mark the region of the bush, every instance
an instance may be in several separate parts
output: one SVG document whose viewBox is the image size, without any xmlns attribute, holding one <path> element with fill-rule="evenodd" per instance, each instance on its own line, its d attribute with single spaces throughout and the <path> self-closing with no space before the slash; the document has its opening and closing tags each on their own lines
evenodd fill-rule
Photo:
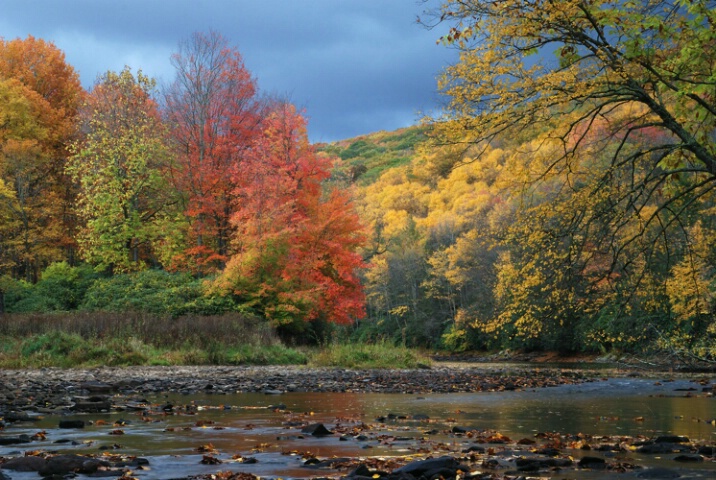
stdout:
<svg viewBox="0 0 716 480">
<path fill-rule="evenodd" d="M 184 273 L 170 273 L 160 270 L 148 270 L 142 272 L 118 275 L 109 278 L 96 280 L 88 290 L 80 309 L 88 311 L 120 312 L 139 311 L 157 315 L 167 314 L 174 317 L 191 314 L 204 315 L 213 315 L 237 310 L 236 305 L 231 298 L 206 294 L 203 281 Z"/>
<path fill-rule="evenodd" d="M 36 312 L 40 313 L 58 311 L 68 311 L 76 309 L 83 300 L 88 289 L 99 276 L 90 266 L 86 265 L 71 267 L 65 262 L 58 262 L 50 265 L 43 271 L 39 282 L 33 285 L 22 281 L 4 279 L 5 305 L 7 312 Z"/>
</svg>

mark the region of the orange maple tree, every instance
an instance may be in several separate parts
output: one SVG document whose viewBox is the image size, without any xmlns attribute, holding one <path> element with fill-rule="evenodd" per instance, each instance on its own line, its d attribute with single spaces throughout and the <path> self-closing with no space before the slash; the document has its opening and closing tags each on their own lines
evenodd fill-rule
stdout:
<svg viewBox="0 0 716 480">
<path fill-rule="evenodd" d="M 365 240 L 363 230 L 348 194 L 344 191 L 323 192 L 322 182 L 328 178 L 331 165 L 330 158 L 318 155 L 307 139 L 305 120 L 292 105 L 283 103 L 276 106 L 266 120 L 262 136 L 253 145 L 245 162 L 235 173 L 239 206 L 230 219 L 237 230 L 234 243 L 237 249 L 217 282 L 221 289 L 239 297 L 242 303 L 251 305 L 277 325 L 286 325 L 320 319 L 338 323 L 348 323 L 365 315 L 363 291 L 356 273 L 365 266 L 357 250 Z"/>
<path fill-rule="evenodd" d="M 52 262 L 64 259 L 72 261 L 75 249 L 74 234 L 76 223 L 73 211 L 75 188 L 63 171 L 68 154 L 66 147 L 75 134 L 78 109 L 84 94 L 78 75 L 65 61 L 64 53 L 51 43 L 29 36 L 25 39 L 4 40 L 0 37 L 0 77 L 7 88 L 8 100 L 3 109 L 13 118 L 24 117 L 22 121 L 5 122 L 0 128 L 0 171 L 5 184 L 15 192 L 14 198 L 9 204 L 11 222 L 5 224 L 0 250 L 10 254 L 9 265 L 13 274 L 31 280 L 36 280 L 40 269 Z"/>
</svg>

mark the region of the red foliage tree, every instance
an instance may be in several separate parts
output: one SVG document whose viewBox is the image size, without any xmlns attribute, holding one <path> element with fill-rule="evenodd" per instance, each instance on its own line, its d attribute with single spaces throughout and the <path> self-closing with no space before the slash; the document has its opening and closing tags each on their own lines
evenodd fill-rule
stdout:
<svg viewBox="0 0 716 480">
<path fill-rule="evenodd" d="M 206 273 L 221 268 L 229 255 L 229 242 L 233 229 L 229 219 L 234 207 L 234 186 L 231 180 L 237 165 L 241 163 L 248 146 L 257 133 L 261 118 L 261 104 L 258 100 L 255 82 L 244 65 L 240 54 L 228 45 L 227 40 L 217 33 L 195 34 L 171 58 L 177 74 L 175 80 L 165 93 L 166 116 L 175 153 L 175 162 L 172 169 L 172 179 L 175 187 L 182 195 L 188 227 L 186 249 L 177 259 L 178 268 L 183 266 L 201 273 Z"/>
<path fill-rule="evenodd" d="M 304 118 L 290 104 L 280 104 L 266 119 L 262 137 L 253 145 L 249 157 L 236 172 L 238 207 L 231 220 L 237 229 L 234 245 L 238 248 L 218 281 L 220 288 L 235 295 L 245 303 L 254 307 L 277 325 L 286 325 L 319 319 L 346 324 L 364 316 L 364 295 L 356 272 L 365 266 L 357 250 L 364 242 L 363 230 L 348 194 L 336 190 L 324 194 L 321 183 L 329 177 L 330 159 L 318 155 L 308 143 Z"/>
</svg>

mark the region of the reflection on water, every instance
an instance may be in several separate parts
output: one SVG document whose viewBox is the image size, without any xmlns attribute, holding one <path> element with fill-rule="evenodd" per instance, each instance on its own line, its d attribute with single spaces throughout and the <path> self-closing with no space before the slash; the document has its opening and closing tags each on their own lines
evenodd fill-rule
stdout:
<svg viewBox="0 0 716 480">
<path fill-rule="evenodd" d="M 716 443 L 716 427 L 706 421 L 716 418 L 716 399 L 702 394 L 698 384 L 682 381 L 655 384 L 654 380 L 614 379 L 578 385 L 569 385 L 538 390 L 491 393 L 418 395 L 339 393 L 294 393 L 272 396 L 258 394 L 171 396 L 146 399 L 155 404 L 191 405 L 187 411 L 177 408 L 175 414 L 145 414 L 135 411 L 68 416 L 94 423 L 78 430 L 58 429 L 58 417 L 47 417 L 35 423 L 16 424 L 2 435 L 32 434 L 44 429 L 48 439 L 27 444 L 27 449 L 82 453 L 98 453 L 103 449 L 150 458 L 151 470 L 134 472 L 135 477 L 147 479 L 179 477 L 222 470 L 245 471 L 262 476 L 311 477 L 326 474 L 301 467 L 300 453 L 309 452 L 318 457 L 347 456 L 387 456 L 413 453 L 428 442 L 455 443 L 457 450 L 469 440 L 451 434 L 452 426 L 497 431 L 513 439 L 534 438 L 537 432 L 654 437 L 665 434 L 683 435 L 706 444 Z M 341 440 L 339 434 L 318 439 L 300 434 L 300 424 L 320 422 L 340 433 L 362 423 L 371 425 L 366 439 L 347 436 Z M 230 463 L 233 456 L 257 459 L 256 464 L 199 465 L 202 454 L 196 449 L 209 444 L 218 451 L 216 456 Z M 673 469 L 682 467 L 663 455 L 659 458 L 629 454 L 640 465 L 667 467 Z M 705 462 L 688 468 L 692 475 L 704 478 L 716 477 L 716 463 Z M 21 446 L 0 447 L 0 455 L 22 452 Z M 572 478 L 606 478 L 585 472 L 569 472 Z M 37 474 L 7 472 L 14 478 L 37 478 Z M 415 420 L 411 418 L 423 415 L 429 419 Z M 280 404 L 281 410 L 268 408 Z"/>
</svg>

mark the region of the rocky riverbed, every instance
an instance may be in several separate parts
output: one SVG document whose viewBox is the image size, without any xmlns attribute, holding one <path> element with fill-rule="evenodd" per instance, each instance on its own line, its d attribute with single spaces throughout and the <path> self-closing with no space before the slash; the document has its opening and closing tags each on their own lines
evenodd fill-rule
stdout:
<svg viewBox="0 0 716 480">
<path fill-rule="evenodd" d="M 65 405 L 75 396 L 116 393 L 132 394 L 173 393 L 191 394 L 198 393 L 227 393 L 338 392 L 427 393 L 471 392 L 528 389 L 593 381 L 593 375 L 577 370 L 551 369 L 528 369 L 496 365 L 491 367 L 447 366 L 410 370 L 354 370 L 325 368 L 281 367 L 225 367 L 207 366 L 98 368 L 89 370 L 48 368 L 35 370 L 0 370 L 0 411 L 16 408 L 26 409 L 36 407 L 45 409 Z"/>
<path fill-rule="evenodd" d="M 101 420 L 103 415 L 119 411 L 132 416 L 135 424 L 152 425 L 170 418 L 191 420 L 193 429 L 213 428 L 218 436 L 225 426 L 192 420 L 197 410 L 191 398 L 249 393 L 277 395 L 275 405 L 268 407 L 294 447 L 279 446 L 279 437 L 272 437 L 281 455 L 299 455 L 302 478 L 348 477 L 360 480 L 377 479 L 392 480 L 449 479 L 606 478 L 707 478 L 716 471 L 707 466 L 715 461 L 716 444 L 674 435 L 648 436 L 596 435 L 580 432 L 539 432 L 528 438 L 511 438 L 499 432 L 456 424 L 453 418 L 385 414 L 375 418 L 336 418 L 332 423 L 316 424 L 312 414 L 290 412 L 281 403 L 281 394 L 292 392 L 339 392 L 413 394 L 412 399 L 435 393 L 497 392 L 502 396 L 522 391 L 529 397 L 537 396 L 548 387 L 604 390 L 605 375 L 638 376 L 635 372 L 598 371 L 506 365 L 438 365 L 426 369 L 359 371 L 344 369 L 312 369 L 300 367 L 139 367 L 128 368 L 0 370 L 0 442 L 11 454 L 0 455 L 0 479 L 99 477 L 128 479 L 159 478 L 250 480 L 258 477 L 250 468 L 265 461 L 261 454 L 223 452 L 210 443 L 199 445 L 187 461 L 194 465 L 215 466 L 210 475 L 188 469 L 185 476 L 162 475 L 160 460 L 123 453 L 120 443 L 124 420 L 116 425 Z M 99 449 L 79 444 L 70 452 L 36 445 L 50 445 L 49 438 L 61 431 L 83 430 L 86 426 L 118 440 Z M 397 448 L 398 455 L 321 456 L 314 451 L 291 449 L 313 437 L 325 438 L 322 449 L 349 444 L 374 449 Z M 677 389 L 658 380 L 640 381 L 653 387 L 650 394 L 713 398 L 716 385 L 711 379 L 693 380 Z M 40 415 L 57 419 L 59 430 L 18 433 L 18 426 L 31 424 Z M 640 465 L 645 457 L 669 459 L 667 468 Z M 167 393 L 175 400 L 186 399 L 186 403 L 146 403 L 143 398 L 164 398 Z M 186 426 L 165 428 L 166 436 L 190 427 Z M 242 429 L 254 432 L 248 424 Z"/>
</svg>

